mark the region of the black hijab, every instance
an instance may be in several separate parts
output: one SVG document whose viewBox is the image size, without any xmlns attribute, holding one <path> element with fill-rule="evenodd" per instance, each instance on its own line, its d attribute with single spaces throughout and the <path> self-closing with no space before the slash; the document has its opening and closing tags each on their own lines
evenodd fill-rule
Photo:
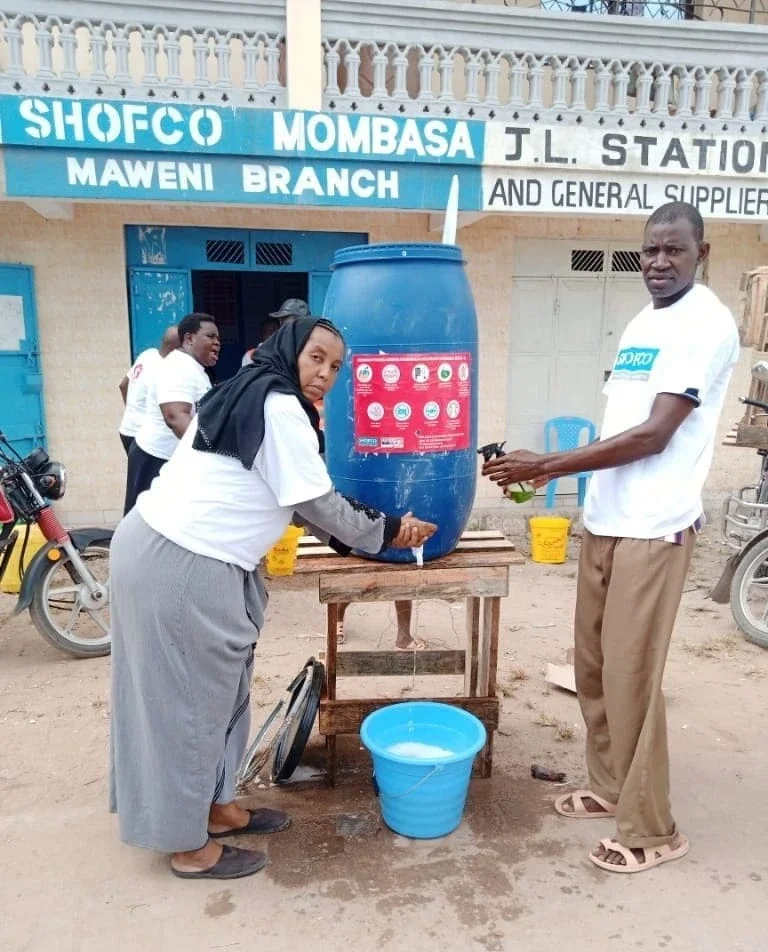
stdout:
<svg viewBox="0 0 768 952">
<path fill-rule="evenodd" d="M 341 337 L 339 331 L 329 322 L 321 318 L 305 317 L 285 324 L 253 353 L 252 362 L 239 370 L 233 378 L 208 392 L 198 404 L 197 428 L 192 447 L 198 450 L 238 458 L 246 469 L 250 469 L 263 441 L 265 430 L 264 404 L 269 392 L 291 394 L 298 399 L 318 437 L 321 454 L 324 448 L 323 435 L 320 429 L 318 411 L 301 391 L 297 360 L 316 326 L 325 327 Z"/>
</svg>

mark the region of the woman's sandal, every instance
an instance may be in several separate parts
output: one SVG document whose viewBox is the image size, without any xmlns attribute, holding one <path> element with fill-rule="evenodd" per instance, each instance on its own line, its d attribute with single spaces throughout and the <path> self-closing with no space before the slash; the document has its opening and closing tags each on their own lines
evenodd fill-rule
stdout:
<svg viewBox="0 0 768 952">
<path fill-rule="evenodd" d="M 237 848 L 225 844 L 222 849 L 222 853 L 217 863 L 207 869 L 196 871 L 184 871 L 176 869 L 171 865 L 171 871 L 175 876 L 185 879 L 214 879 L 223 880 L 240 878 L 252 875 L 264 868 L 267 862 L 265 854 L 261 852 Z"/>
<path fill-rule="evenodd" d="M 599 844 L 606 853 L 613 852 L 620 854 L 624 860 L 624 864 L 612 863 L 598 857 L 594 852 L 589 854 L 589 859 L 597 866 L 606 871 L 625 874 L 632 874 L 648 870 L 656 866 L 679 859 L 688 853 L 690 845 L 686 837 L 679 835 L 677 845 L 673 847 L 670 842 L 659 846 L 640 848 L 628 848 L 610 838 L 601 839 Z M 634 851 L 642 852 L 643 858 L 639 860 Z"/>
<path fill-rule="evenodd" d="M 554 809 L 560 815 L 568 818 L 585 819 L 599 819 L 616 816 L 616 805 L 602 798 L 590 790 L 577 790 L 559 797 L 554 802 Z M 585 803 L 585 799 L 591 799 L 603 809 L 597 811 L 588 810 Z M 572 809 L 567 809 L 565 805 L 570 799 Z"/>
<path fill-rule="evenodd" d="M 397 651 L 406 652 L 418 652 L 427 650 L 428 646 L 427 643 L 419 639 L 412 639 L 411 644 L 405 647 L 395 646 Z"/>
</svg>

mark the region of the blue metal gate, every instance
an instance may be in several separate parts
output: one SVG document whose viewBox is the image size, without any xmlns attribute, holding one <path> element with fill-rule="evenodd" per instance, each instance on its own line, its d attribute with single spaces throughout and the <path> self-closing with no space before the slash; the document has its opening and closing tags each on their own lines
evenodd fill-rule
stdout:
<svg viewBox="0 0 768 952">
<path fill-rule="evenodd" d="M 0 264 L 0 428 L 17 451 L 24 456 L 36 446 L 46 445 L 43 399 L 43 385 L 39 349 L 32 268 L 28 266 Z"/>
</svg>

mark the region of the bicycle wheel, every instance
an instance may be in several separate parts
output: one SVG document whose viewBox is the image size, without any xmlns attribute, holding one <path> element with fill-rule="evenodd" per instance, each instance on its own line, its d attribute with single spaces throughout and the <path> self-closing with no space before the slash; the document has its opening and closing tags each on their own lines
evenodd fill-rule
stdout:
<svg viewBox="0 0 768 952">
<path fill-rule="evenodd" d="M 730 602 L 733 618 L 747 640 L 768 649 L 768 538 L 766 538 L 746 555 L 736 570 L 731 587 Z"/>
</svg>

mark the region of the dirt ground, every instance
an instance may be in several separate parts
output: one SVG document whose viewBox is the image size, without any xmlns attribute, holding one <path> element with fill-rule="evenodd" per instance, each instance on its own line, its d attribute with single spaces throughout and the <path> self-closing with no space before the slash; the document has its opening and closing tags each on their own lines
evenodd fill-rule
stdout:
<svg viewBox="0 0 768 952">
<path fill-rule="evenodd" d="M 294 814 L 290 830 L 257 843 L 270 855 L 267 869 L 253 878 L 227 883 L 187 883 L 169 875 L 166 858 L 120 844 L 115 819 L 106 812 L 106 771 L 109 716 L 109 658 L 78 662 L 60 654 L 37 635 L 27 617 L 9 618 L 12 599 L 0 597 L 0 948 L 5 952 L 94 952 L 269 949 L 446 950 L 508 950 L 580 952 L 596 948 L 693 952 L 764 952 L 768 947 L 768 825 L 765 821 L 768 768 L 762 718 L 768 714 L 768 653 L 742 640 L 727 610 L 703 597 L 724 561 L 723 547 L 705 537 L 700 540 L 677 625 L 666 678 L 676 819 L 693 844 L 687 859 L 638 876 L 603 874 L 585 859 L 590 846 L 613 830 L 608 820 L 580 823 L 556 817 L 550 803 L 564 788 L 530 778 L 532 762 L 564 769 L 571 784 L 583 781 L 583 729 L 574 696 L 546 685 L 546 662 L 563 663 L 570 640 L 578 542 L 567 565 L 548 567 L 528 563 L 512 570 L 511 594 L 503 606 L 498 682 L 504 701 L 492 780 L 473 780 L 464 822 L 454 835 L 435 841 L 408 841 L 382 826 L 370 782 L 370 763 L 355 737 L 341 747 L 342 770 L 335 790 L 316 782 L 256 789 L 246 803 L 279 806 Z M 274 591 L 257 655 L 253 713 L 254 729 L 308 656 L 323 649 L 323 614 L 314 588 Z M 349 648 L 390 647 L 395 639 L 393 605 L 353 605 L 346 622 Z M 437 646 L 462 646 L 463 606 L 420 602 L 415 615 L 417 634 Z M 404 697 L 462 692 L 459 679 L 379 679 L 377 691 Z M 315 737 L 305 759 L 322 765 L 322 747 Z M 353 696 L 358 685 L 343 681 L 340 696 Z"/>
</svg>

